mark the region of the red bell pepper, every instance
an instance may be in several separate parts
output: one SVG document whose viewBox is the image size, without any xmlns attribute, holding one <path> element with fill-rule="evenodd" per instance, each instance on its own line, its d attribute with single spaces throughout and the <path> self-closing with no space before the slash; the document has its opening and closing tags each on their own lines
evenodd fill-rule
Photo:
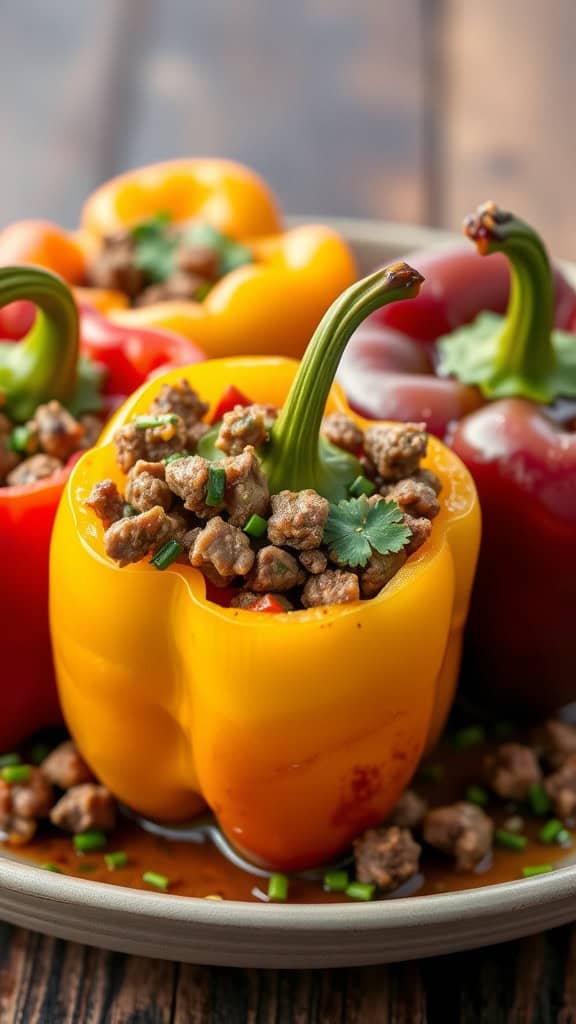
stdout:
<svg viewBox="0 0 576 1024">
<path fill-rule="evenodd" d="M 0 391 L 3 409 L 14 423 L 26 422 L 40 403 L 56 398 L 76 411 L 104 411 L 111 402 L 97 390 L 123 397 L 145 380 L 152 368 L 169 363 L 195 362 L 204 357 L 190 342 L 164 331 L 123 329 L 109 324 L 96 313 L 86 312 L 82 321 L 83 343 L 80 347 L 78 313 L 70 289 L 58 278 L 40 268 L 0 268 L 0 311 L 15 300 L 28 300 L 11 306 L 11 311 L 34 302 L 37 312 L 33 326 L 21 341 L 0 343 Z M 48 622 L 48 558 L 51 529 L 59 500 L 75 456 L 66 467 L 45 480 L 23 486 L 0 486 L 0 634 L 3 688 L 0 721 L 0 751 L 9 749 L 34 730 L 60 720 L 53 674 Z M 85 358 L 88 352 L 97 363 Z M 78 359 L 81 347 L 85 357 Z"/>
<path fill-rule="evenodd" d="M 410 331 L 411 338 L 392 332 L 390 321 L 371 326 L 380 332 L 376 342 L 357 332 L 340 377 L 355 407 L 377 418 L 426 419 L 435 433 L 448 434 L 451 445 L 471 470 L 480 494 L 484 524 L 480 561 L 466 637 L 464 683 L 476 696 L 493 698 L 498 704 L 531 711 L 553 709 L 576 698 L 576 643 L 572 632 L 576 590 L 576 336 L 552 327 L 576 327 L 576 294 L 559 271 L 552 271 L 542 242 L 528 225 L 487 203 L 465 222 L 465 231 L 479 249 L 463 259 L 455 249 L 415 263 L 426 275 L 433 300 L 417 309 L 419 299 L 395 306 L 394 327 Z M 507 262 L 511 286 L 505 318 L 482 310 L 500 308 Z M 423 370 L 416 367 L 417 346 L 423 346 L 430 365 Z M 470 268 L 495 267 L 490 280 L 481 272 L 477 281 Z M 430 344 L 448 326 L 452 333 Z M 483 263 L 483 254 L 499 253 Z"/>
</svg>

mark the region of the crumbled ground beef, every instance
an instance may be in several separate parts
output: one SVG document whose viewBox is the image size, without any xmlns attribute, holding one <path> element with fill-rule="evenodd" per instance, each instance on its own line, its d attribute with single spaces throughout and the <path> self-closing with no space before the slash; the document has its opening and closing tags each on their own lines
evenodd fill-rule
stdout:
<svg viewBox="0 0 576 1024">
<path fill-rule="evenodd" d="M 94 780 L 94 776 L 80 755 L 73 741 L 69 740 L 62 743 L 57 747 L 45 758 L 40 767 L 41 774 L 53 785 L 63 789 L 68 789 Z"/>
<path fill-rule="evenodd" d="M 442 482 L 436 474 L 430 470 L 421 468 L 412 473 L 410 478 L 414 481 L 425 484 L 433 490 L 437 496 L 441 493 L 442 487 Z"/>
<path fill-rule="evenodd" d="M 576 753 L 576 726 L 553 718 L 545 723 L 546 749 L 547 758 L 554 767 L 558 767 L 571 755 Z"/>
<path fill-rule="evenodd" d="M 533 750 L 529 747 L 513 742 L 500 744 L 496 753 L 488 755 L 485 760 L 484 768 L 487 781 L 493 791 L 503 799 L 523 800 L 527 797 L 531 787 L 541 782 L 542 774 L 538 760 Z"/>
<path fill-rule="evenodd" d="M 256 601 L 260 600 L 264 597 L 271 597 L 287 611 L 293 610 L 294 607 L 291 601 L 283 594 L 278 593 L 266 594 L 257 593 L 247 590 L 240 591 L 231 599 L 230 606 L 236 608 L 247 609 Z"/>
<path fill-rule="evenodd" d="M 11 423 L 6 416 L 0 413 L 0 484 L 19 462 L 19 455 L 10 448 L 10 437 L 13 428 Z"/>
<path fill-rule="evenodd" d="M 307 572 L 313 575 L 318 575 L 326 570 L 328 562 L 327 556 L 319 548 L 301 551 L 299 555 L 299 560 L 301 564 Z"/>
<path fill-rule="evenodd" d="M 83 436 L 83 427 L 58 401 L 51 401 L 46 404 L 38 406 L 33 417 L 33 422 L 37 428 L 40 444 L 44 452 L 62 461 L 66 461 L 72 453 L 79 449 Z"/>
<path fill-rule="evenodd" d="M 124 500 L 118 490 L 116 483 L 111 479 L 106 479 L 94 485 L 85 503 L 98 517 L 103 523 L 106 528 L 123 517 L 124 511 Z"/>
<path fill-rule="evenodd" d="M 388 819 L 388 824 L 397 826 L 403 829 L 418 829 L 422 823 L 428 808 L 426 801 L 422 798 L 412 789 L 405 790 Z"/>
<path fill-rule="evenodd" d="M 83 431 L 80 448 L 84 449 L 89 448 L 96 444 L 103 429 L 103 422 L 98 416 L 91 414 L 80 415 L 79 421 Z"/>
<path fill-rule="evenodd" d="M 246 576 L 253 566 L 255 555 L 250 545 L 249 538 L 239 529 L 217 516 L 211 520 L 197 535 L 189 556 L 192 565 L 201 569 L 205 572 L 207 567 L 212 567 L 223 582 L 231 580 L 236 576 Z"/>
<path fill-rule="evenodd" d="M 357 880 L 363 883 L 376 884 L 382 891 L 393 891 L 411 878 L 418 872 L 421 847 L 414 840 L 409 829 L 393 826 L 370 829 L 354 842 L 354 852 Z"/>
<path fill-rule="evenodd" d="M 237 405 L 234 409 L 224 414 L 215 445 L 220 450 L 229 455 L 235 456 L 240 454 L 248 444 L 256 448 L 268 441 L 271 422 L 269 411 L 264 405 L 253 404 L 248 406 Z"/>
<path fill-rule="evenodd" d="M 256 593 L 277 592 L 286 592 L 303 583 L 307 576 L 295 558 L 286 551 L 279 547 L 269 545 L 260 549 L 256 554 L 254 567 L 247 581 L 247 587 Z"/>
<path fill-rule="evenodd" d="M 52 809 L 50 813 L 50 820 L 52 824 L 64 830 L 74 833 L 79 833 L 92 829 L 101 830 L 105 832 L 110 831 L 116 826 L 116 802 L 110 793 L 104 786 L 94 783 L 86 783 L 69 788 Z"/>
<path fill-rule="evenodd" d="M 301 550 L 311 550 L 320 546 L 328 514 L 329 503 L 311 488 L 298 492 L 284 490 L 271 497 L 272 514 L 268 522 L 268 537 L 272 543 L 279 546 L 286 545 Z"/>
<path fill-rule="evenodd" d="M 155 506 L 161 506 L 166 512 L 170 509 L 174 497 L 173 493 L 165 480 L 165 464 L 161 462 L 148 462 L 144 460 L 139 460 L 129 471 L 126 488 L 126 500 L 139 512 L 147 511 Z"/>
<path fill-rule="evenodd" d="M 260 463 L 252 446 L 247 446 L 240 455 L 224 459 L 223 463 L 226 473 L 226 483 L 225 502 L 230 521 L 234 525 L 241 527 L 245 525 L 253 514 L 263 517 L 267 516 L 270 504 L 270 496 L 267 480 L 263 473 Z"/>
<path fill-rule="evenodd" d="M 412 477 L 408 477 L 386 488 L 386 499 L 395 501 L 404 512 L 416 518 L 423 517 L 430 519 L 434 518 L 440 511 L 440 507 L 436 493 L 432 488 L 423 482 L 415 481 Z"/>
<path fill-rule="evenodd" d="M 428 539 L 432 531 L 432 525 L 430 520 L 425 518 L 415 518 L 405 513 L 403 519 L 406 526 L 410 529 L 412 536 L 404 550 L 407 556 L 409 556 L 421 547 Z"/>
<path fill-rule="evenodd" d="M 21 820 L 34 821 L 39 818 L 47 817 L 54 800 L 52 787 L 37 767 L 31 767 L 28 781 L 19 783 L 9 784 L 0 779 L 0 828 L 9 832 L 19 828 L 14 824 Z"/>
<path fill-rule="evenodd" d="M 576 812 L 576 753 L 567 757 L 561 767 L 554 773 L 546 777 L 544 784 L 547 793 L 553 803 L 556 815 L 562 819 L 572 818 Z"/>
<path fill-rule="evenodd" d="M 360 594 L 358 578 L 354 573 L 339 569 L 335 570 L 328 570 L 318 575 L 309 577 L 304 586 L 301 599 L 304 608 L 329 605 L 333 605 L 349 603 L 360 599 Z"/>
<path fill-rule="evenodd" d="M 88 283 L 98 288 L 116 290 L 123 292 L 131 299 L 135 298 L 145 287 L 146 281 L 144 273 L 136 266 L 135 257 L 135 241 L 131 231 L 122 231 L 106 237 L 99 253 L 92 261 L 88 269 Z"/>
<path fill-rule="evenodd" d="M 151 415 L 177 414 L 182 420 L 186 430 L 186 439 L 185 450 L 191 453 L 195 451 L 199 439 L 210 426 L 201 421 L 208 411 L 209 406 L 198 395 L 185 379 L 174 385 L 164 384 L 151 405 Z"/>
<path fill-rule="evenodd" d="M 24 486 L 48 478 L 62 468 L 63 464 L 59 459 L 54 456 L 43 454 L 37 454 L 20 462 L 6 477 L 6 482 L 8 486 Z"/>
<path fill-rule="evenodd" d="M 180 521 L 167 515 L 159 505 L 149 510 L 128 518 L 124 518 L 112 524 L 104 534 L 105 552 L 121 566 L 140 561 L 150 553 L 156 551 L 169 540 L 178 537 L 182 532 L 182 525 Z"/>
<path fill-rule="evenodd" d="M 463 801 L 454 804 L 432 809 L 426 815 L 423 822 L 423 837 L 428 844 L 454 858 L 458 869 L 470 871 L 491 851 L 494 828 L 492 820 L 476 805 Z"/>
<path fill-rule="evenodd" d="M 402 566 L 406 560 L 405 550 L 399 552 L 382 555 L 374 550 L 365 568 L 361 569 L 359 573 L 360 586 L 364 598 L 371 598 L 377 595 L 396 574 Z"/>
<path fill-rule="evenodd" d="M 372 461 L 380 477 L 385 481 L 394 481 L 403 479 L 418 470 L 421 459 L 426 455 L 427 435 L 424 424 L 405 423 L 388 425 L 373 425 L 367 428 L 364 438 L 365 452 Z"/>
<path fill-rule="evenodd" d="M 145 460 L 151 462 L 158 462 L 177 452 L 181 452 L 186 449 L 187 434 L 185 424 L 180 416 L 174 423 L 164 423 L 158 426 L 141 429 L 133 421 L 121 427 L 115 432 L 114 439 L 117 463 L 126 474 L 138 460 Z"/>
<path fill-rule="evenodd" d="M 333 412 L 325 417 L 322 423 L 321 434 L 334 445 L 355 454 L 362 448 L 364 436 L 362 431 L 355 421 L 342 412 Z"/>
<path fill-rule="evenodd" d="M 200 518 L 208 518 L 217 514 L 223 509 L 224 505 L 208 507 L 205 503 L 209 472 L 209 462 L 201 456 L 196 455 L 180 459 L 168 464 L 165 469 L 165 478 L 168 486 L 184 503 L 184 508 L 189 510 Z"/>
</svg>

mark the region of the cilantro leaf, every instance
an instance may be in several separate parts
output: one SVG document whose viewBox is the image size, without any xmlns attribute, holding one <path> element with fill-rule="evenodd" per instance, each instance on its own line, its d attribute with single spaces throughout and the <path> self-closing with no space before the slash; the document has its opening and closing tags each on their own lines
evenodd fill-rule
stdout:
<svg viewBox="0 0 576 1024">
<path fill-rule="evenodd" d="M 212 225 L 199 221 L 191 224 L 186 230 L 184 236 L 186 243 L 190 245 L 209 248 L 216 251 L 218 258 L 218 278 L 222 277 L 241 266 L 253 263 L 254 259 L 252 252 L 248 246 L 229 238 Z"/>
<path fill-rule="evenodd" d="M 176 266 L 176 253 L 179 243 L 178 235 L 170 230 L 170 218 L 168 213 L 159 213 L 138 225 L 131 231 L 135 246 L 135 264 L 146 276 L 152 283 L 161 283 L 168 279 L 174 271 Z"/>
<path fill-rule="evenodd" d="M 339 563 L 353 568 L 365 566 L 371 557 L 373 550 L 383 554 L 400 551 L 412 536 L 409 528 L 404 525 L 402 512 L 397 503 L 383 501 L 370 505 L 366 496 L 362 495 L 358 498 L 341 501 L 337 504 L 330 504 L 323 540 L 329 548 L 331 556 Z"/>
</svg>

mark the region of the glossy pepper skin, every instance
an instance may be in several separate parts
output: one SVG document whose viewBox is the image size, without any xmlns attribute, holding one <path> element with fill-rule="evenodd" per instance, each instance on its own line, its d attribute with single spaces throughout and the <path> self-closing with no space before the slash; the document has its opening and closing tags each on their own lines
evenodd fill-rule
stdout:
<svg viewBox="0 0 576 1024">
<path fill-rule="evenodd" d="M 306 225 L 285 231 L 276 201 L 263 181 L 248 169 L 231 161 L 210 159 L 186 159 L 144 167 L 106 182 L 89 197 L 82 212 L 80 229 L 75 237 L 50 225 L 51 235 L 59 232 L 63 243 L 57 254 L 64 263 L 63 253 L 75 246 L 85 267 L 106 236 L 130 228 L 163 211 L 175 223 L 195 218 L 214 227 L 233 240 L 244 242 L 253 252 L 254 263 L 235 269 L 218 282 L 203 301 L 169 301 L 129 310 L 123 294 L 80 287 L 78 298 L 107 312 L 115 322 L 134 328 L 145 326 L 167 328 L 194 340 L 209 357 L 247 353 L 301 356 L 314 327 L 337 294 L 353 281 L 357 272 L 349 248 L 335 231 L 320 225 Z M 29 256 L 43 250 L 42 236 L 32 241 L 29 231 L 23 232 L 22 246 L 15 257 L 19 225 L 13 225 L 0 235 L 0 264 L 5 246 L 11 261 L 30 262 Z M 76 261 L 68 261 L 76 279 L 70 283 L 78 284 Z"/>
<path fill-rule="evenodd" d="M 66 403 L 75 388 L 80 348 L 95 360 L 104 376 L 102 401 L 94 393 L 92 409 L 99 412 L 114 405 L 143 382 L 151 370 L 172 360 L 174 365 L 203 357 L 189 342 L 158 331 L 136 332 L 110 325 L 95 314 L 83 322 L 84 344 L 80 346 L 77 308 L 69 288 L 55 276 L 34 268 L 4 268 L 0 270 L 0 308 L 14 298 L 39 310 L 36 324 L 19 344 L 0 343 L 0 389 L 4 396 L 3 408 L 18 422 L 24 422 L 41 402 L 56 398 Z M 61 720 L 54 678 L 48 620 L 48 560 L 51 532 L 58 504 L 75 456 L 68 465 L 48 479 L 25 485 L 0 487 L 0 640 L 2 647 L 2 677 L 5 681 L 0 719 L 0 751 L 8 750 L 37 729 Z"/>
<path fill-rule="evenodd" d="M 476 696 L 522 711 L 549 711 L 576 699 L 576 645 L 573 622 L 576 605 L 576 335 L 553 331 L 552 283 L 546 251 L 532 229 L 488 203 L 466 222 L 466 231 L 484 255 L 501 249 L 511 261 L 513 284 L 507 315 L 495 332 L 495 344 L 487 351 L 485 365 L 475 372 L 484 379 L 478 383 L 489 403 L 457 425 L 451 444 L 472 471 L 481 497 L 485 525 L 466 641 L 465 679 Z M 478 336 L 468 339 L 460 332 L 445 341 L 446 348 L 472 340 L 478 352 Z M 450 362 L 461 363 L 459 351 Z"/>
<path fill-rule="evenodd" d="M 293 462 L 290 417 L 308 388 L 311 424 L 322 409 L 350 411 L 339 388 L 330 386 L 336 352 L 330 348 L 325 318 L 314 339 L 324 345 L 321 376 L 314 378 L 314 357 L 301 364 L 281 358 L 248 357 L 210 361 L 166 376 L 140 390 L 122 408 L 96 448 L 82 458 L 74 470 L 59 511 L 52 548 L 51 617 L 60 692 L 67 722 L 85 757 L 102 780 L 125 802 L 150 818 L 183 820 L 194 815 L 206 800 L 231 840 L 253 859 L 281 870 L 293 870 L 332 859 L 364 827 L 383 820 L 413 773 L 429 736 L 440 728 L 452 699 L 479 536 L 479 510 L 471 478 L 455 455 L 432 438 L 427 465 L 443 479 L 442 508 L 429 539 L 378 597 L 366 602 L 270 615 L 219 606 L 207 599 L 204 576 L 186 564 L 174 563 L 160 574 L 147 562 L 119 570 L 104 554 L 101 530 L 83 503 L 95 481 L 110 476 L 122 483 L 111 443 L 113 429 L 149 407 L 162 382 L 171 383 L 183 375 L 214 409 L 231 383 L 251 400 L 283 406 L 283 420 L 270 449 L 298 487 L 327 455 L 326 449 L 305 440 L 306 456 Z M 397 266 L 380 286 L 379 302 L 414 294 L 420 277 Z M 324 470 L 327 489 L 335 494 L 356 469 L 350 459 Z M 337 347 L 346 341 L 331 335 Z M 357 326 L 352 315 L 346 330 Z"/>
<path fill-rule="evenodd" d="M 412 302 L 389 305 L 375 312 L 358 330 L 348 346 L 340 367 L 339 379 L 353 408 L 367 417 L 426 421 L 431 433 L 444 439 L 452 425 L 483 404 L 485 400 L 477 388 L 436 372 L 435 342 L 439 338 L 472 321 L 483 309 L 503 314 L 507 307 L 510 284 L 509 265 L 503 253 L 496 253 L 487 261 L 474 249 L 457 243 L 444 248 L 414 253 L 406 258 L 424 274 L 425 284 L 420 293 Z M 553 267 L 555 305 L 554 320 L 556 328 L 576 331 L 576 293 L 559 267 Z"/>
</svg>

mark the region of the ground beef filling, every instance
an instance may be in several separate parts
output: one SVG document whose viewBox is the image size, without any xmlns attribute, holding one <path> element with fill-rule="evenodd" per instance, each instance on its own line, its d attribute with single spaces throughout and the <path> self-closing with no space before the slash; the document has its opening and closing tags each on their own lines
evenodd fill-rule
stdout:
<svg viewBox="0 0 576 1024">
<path fill-rule="evenodd" d="M 193 229 L 200 227 L 191 222 L 170 225 L 159 216 L 134 227 L 106 236 L 99 251 L 93 258 L 87 272 L 87 285 L 123 292 L 133 306 L 144 306 L 165 301 L 202 301 L 217 281 L 237 265 L 252 262 L 252 254 L 244 247 L 236 246 L 224 237 L 208 228 L 205 239 L 199 239 Z M 235 248 L 234 263 L 222 258 L 222 247 L 229 250 L 231 246 Z M 242 258 L 238 261 L 238 249 L 242 248 Z"/>
<path fill-rule="evenodd" d="M 382 502 L 395 502 L 406 530 L 402 550 L 384 555 L 373 549 L 364 566 L 347 564 L 343 555 L 324 541 L 330 509 L 329 502 L 312 488 L 271 494 L 256 449 L 266 442 L 278 411 L 262 404 L 238 405 L 223 415 L 214 444 L 222 456 L 212 463 L 195 450 L 204 429 L 207 406 L 185 380 L 176 385 L 164 385 L 149 412 L 118 428 L 114 437 L 117 464 L 126 478 L 123 486 L 110 478 L 96 484 L 85 502 L 103 523 L 106 554 L 122 567 L 148 558 L 156 561 L 164 545 L 173 544 L 174 558 L 187 559 L 217 588 L 234 588 L 226 603 L 237 609 L 258 609 L 264 596 L 274 597 L 280 609 L 295 610 L 350 603 L 375 598 L 399 571 L 408 557 L 426 542 L 439 509 L 440 480 L 419 465 L 426 452 L 426 434 L 420 424 L 372 425 L 364 434 L 354 421 L 341 412 L 325 417 L 322 430 L 329 441 L 357 454 L 366 451 L 373 466 L 373 486 L 379 488 L 367 501 L 372 508 Z M 214 491 L 214 477 L 220 482 Z"/>
<path fill-rule="evenodd" d="M 102 422 L 97 416 L 87 415 L 76 420 L 59 402 L 54 400 L 37 407 L 33 417 L 25 424 L 13 424 L 6 414 L 0 413 L 0 486 L 24 486 L 49 478 L 63 468 L 72 455 L 94 444 L 102 428 Z"/>
</svg>

